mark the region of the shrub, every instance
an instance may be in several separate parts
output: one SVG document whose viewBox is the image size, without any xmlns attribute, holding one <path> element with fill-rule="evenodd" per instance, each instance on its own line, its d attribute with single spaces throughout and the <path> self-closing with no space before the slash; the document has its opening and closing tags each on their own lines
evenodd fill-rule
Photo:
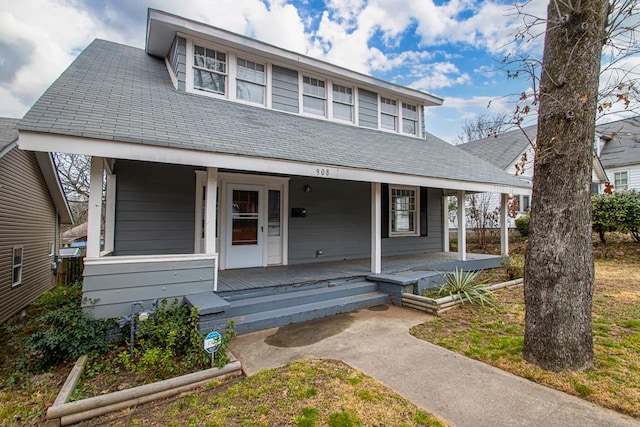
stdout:
<svg viewBox="0 0 640 427">
<path fill-rule="evenodd" d="M 613 232 L 630 233 L 636 242 L 640 242 L 640 194 L 635 190 L 627 191 L 615 192 L 611 194 L 601 194 L 593 195 L 591 199 L 592 217 L 592 225 L 594 232 L 598 233 L 600 239 L 602 243 L 606 243 L 605 232 Z"/>
<path fill-rule="evenodd" d="M 524 215 L 519 217 L 515 219 L 515 224 L 520 234 L 523 238 L 527 238 L 529 234 L 530 215 L 530 211 L 527 211 Z"/>
<path fill-rule="evenodd" d="M 508 279 L 511 280 L 522 278 L 524 275 L 524 257 L 520 256 L 511 256 L 508 261 L 505 259 L 501 260 L 501 266 L 505 269 Z"/>
<path fill-rule="evenodd" d="M 449 272 L 444 275 L 445 282 L 438 291 L 439 297 L 458 295 L 463 303 L 465 299 L 471 304 L 488 305 L 495 305 L 495 297 L 489 288 L 486 284 L 477 280 L 481 271 L 469 271 L 459 270 L 456 268 L 455 272 Z"/>
<path fill-rule="evenodd" d="M 84 312 L 81 307 L 81 286 L 78 282 L 72 285 L 60 286 L 42 295 L 34 304 L 37 310 L 43 314 L 35 319 L 31 327 L 34 331 L 27 339 L 26 348 L 29 353 L 29 364 L 34 368 L 45 369 L 62 361 L 72 361 L 84 354 L 103 351 L 108 347 L 107 332 L 113 325 L 112 321 L 94 319 L 90 314 Z"/>
</svg>

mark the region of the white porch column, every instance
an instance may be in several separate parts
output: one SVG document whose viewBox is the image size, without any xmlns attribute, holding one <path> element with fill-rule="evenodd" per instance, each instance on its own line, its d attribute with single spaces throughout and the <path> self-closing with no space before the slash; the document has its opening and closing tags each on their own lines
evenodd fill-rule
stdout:
<svg viewBox="0 0 640 427">
<path fill-rule="evenodd" d="M 442 205 L 443 219 L 442 225 L 443 233 L 442 231 L 443 237 L 443 252 L 450 252 L 450 234 L 449 227 L 448 208 L 449 210 L 448 196 L 442 196 Z"/>
<path fill-rule="evenodd" d="M 104 158 L 95 156 L 91 158 L 91 162 L 88 215 L 86 257 L 91 258 L 99 258 L 100 252 L 102 209 L 102 198 L 104 163 Z"/>
<path fill-rule="evenodd" d="M 457 196 L 458 212 L 457 210 L 458 222 L 458 259 L 462 261 L 466 261 L 466 212 L 465 195 L 465 191 L 458 191 Z"/>
<path fill-rule="evenodd" d="M 205 253 L 212 254 L 216 253 L 216 237 L 215 232 L 217 219 L 216 216 L 217 192 L 217 168 L 207 168 L 206 204 L 205 213 L 206 216 L 205 221 Z"/>
<path fill-rule="evenodd" d="M 381 207 L 381 184 L 376 182 L 371 184 L 371 271 L 373 274 L 377 274 L 381 273 Z"/>
<path fill-rule="evenodd" d="M 104 254 L 112 253 L 114 249 L 115 216 L 116 194 L 116 175 L 113 174 L 111 165 L 105 160 L 104 165 L 107 173 L 106 178 L 106 189 L 105 212 L 104 246 Z"/>
<path fill-rule="evenodd" d="M 508 208 L 509 194 L 503 193 L 501 196 L 500 224 L 501 255 L 504 257 L 508 256 L 509 250 L 508 217 Z"/>
</svg>

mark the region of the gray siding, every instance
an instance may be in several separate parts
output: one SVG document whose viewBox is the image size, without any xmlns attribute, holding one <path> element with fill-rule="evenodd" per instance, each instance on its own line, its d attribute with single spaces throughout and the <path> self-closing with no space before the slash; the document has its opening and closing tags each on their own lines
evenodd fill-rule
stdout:
<svg viewBox="0 0 640 427">
<path fill-rule="evenodd" d="M 295 264 L 336 260 L 366 258 L 371 255 L 371 219 L 370 202 L 371 183 L 364 183 L 312 178 L 291 177 L 289 208 L 305 208 L 308 215 L 304 218 L 289 218 L 289 264 Z M 442 247 L 441 203 L 442 189 L 428 189 L 427 213 L 428 236 L 398 237 L 386 238 L 382 240 L 382 256 L 427 252 L 440 252 Z M 309 185 L 312 190 L 308 193 L 304 192 L 304 185 Z M 318 249 L 324 253 L 316 257 Z"/>
<path fill-rule="evenodd" d="M 363 127 L 378 128 L 378 103 L 377 94 L 373 92 L 360 88 L 358 90 L 359 114 L 359 125 Z"/>
<path fill-rule="evenodd" d="M 49 256 L 49 244 L 56 239 L 56 210 L 34 154 L 15 148 L 0 158 L 0 323 L 4 322 L 21 310 L 47 290 L 55 286 L 55 277 L 52 273 L 51 266 L 53 258 Z M 11 283 L 12 271 L 12 246 L 24 246 L 22 280 L 20 285 L 12 287 Z"/>
<path fill-rule="evenodd" d="M 170 300 L 177 299 L 182 300 L 183 295 L 209 291 L 213 291 L 214 259 L 194 259 L 192 260 L 172 260 L 157 262 L 140 261 L 114 264 L 94 264 L 87 262 L 84 270 L 83 293 L 85 310 L 90 312 L 97 318 L 113 318 L 130 314 L 132 302 L 143 301 L 145 309 L 151 309 L 154 301 L 164 299 Z"/>
<path fill-rule="evenodd" d="M 168 59 L 174 74 L 178 81 L 178 90 L 183 91 L 187 90 L 186 89 L 186 39 L 178 36 L 176 36 L 170 50 Z"/>
<path fill-rule="evenodd" d="M 179 254 L 194 253 L 195 215 L 195 175 L 193 167 L 131 161 L 117 160 L 115 170 L 117 178 L 114 255 Z"/>
<path fill-rule="evenodd" d="M 272 70 L 272 109 L 297 113 L 299 112 L 299 98 L 298 75 L 297 71 L 273 65 Z"/>
</svg>

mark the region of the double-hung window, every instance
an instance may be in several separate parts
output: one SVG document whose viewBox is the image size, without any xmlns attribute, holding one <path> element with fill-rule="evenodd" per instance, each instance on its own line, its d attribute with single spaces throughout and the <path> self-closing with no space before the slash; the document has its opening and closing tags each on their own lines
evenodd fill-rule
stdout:
<svg viewBox="0 0 640 427">
<path fill-rule="evenodd" d="M 418 119 L 417 106 L 415 105 L 409 104 L 402 102 L 402 119 L 403 125 L 402 129 L 404 133 L 415 135 L 417 135 L 418 127 Z"/>
<path fill-rule="evenodd" d="M 340 85 L 333 84 L 333 117 L 342 120 L 353 122 L 353 92 L 352 88 Z"/>
<path fill-rule="evenodd" d="M 530 196 L 528 195 L 519 195 L 518 198 L 519 205 L 518 206 L 518 211 L 521 212 L 527 212 L 530 208 Z"/>
<path fill-rule="evenodd" d="M 193 83 L 194 89 L 196 89 L 218 94 L 225 95 L 226 91 L 226 78 L 227 72 L 226 53 L 196 45 L 194 47 L 194 56 L 193 67 L 194 79 Z"/>
<path fill-rule="evenodd" d="M 419 193 L 416 187 L 393 186 L 389 186 L 390 196 L 390 235 L 416 235 L 419 233 L 418 226 L 418 221 Z"/>
<path fill-rule="evenodd" d="M 622 172 L 615 172 L 614 175 L 614 189 L 617 191 L 626 191 L 628 188 L 628 174 L 627 170 Z"/>
<path fill-rule="evenodd" d="M 306 76 L 303 76 L 303 111 L 306 113 L 325 116 L 326 112 L 325 101 L 326 103 L 326 94 L 325 81 L 319 79 Z"/>
<path fill-rule="evenodd" d="M 386 129 L 390 130 L 397 131 L 397 118 L 398 112 L 396 100 L 390 99 L 391 98 L 380 97 L 380 117 L 381 125 L 382 129 Z"/>
<path fill-rule="evenodd" d="M 236 98 L 242 100 L 260 104 L 265 104 L 265 87 L 266 83 L 265 72 L 265 65 L 240 58 L 237 59 L 236 84 Z"/>
<path fill-rule="evenodd" d="M 12 252 L 12 286 L 16 286 L 20 284 L 22 280 L 23 260 L 23 254 L 24 250 L 23 246 L 14 246 Z"/>
</svg>

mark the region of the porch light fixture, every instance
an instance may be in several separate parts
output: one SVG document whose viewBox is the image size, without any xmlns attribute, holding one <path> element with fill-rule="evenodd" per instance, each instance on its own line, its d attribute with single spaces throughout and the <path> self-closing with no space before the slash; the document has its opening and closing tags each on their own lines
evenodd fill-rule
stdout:
<svg viewBox="0 0 640 427">
<path fill-rule="evenodd" d="M 309 193 L 311 191 L 311 187 L 309 185 L 305 185 L 304 187 L 304 191 L 307 193 Z"/>
</svg>

